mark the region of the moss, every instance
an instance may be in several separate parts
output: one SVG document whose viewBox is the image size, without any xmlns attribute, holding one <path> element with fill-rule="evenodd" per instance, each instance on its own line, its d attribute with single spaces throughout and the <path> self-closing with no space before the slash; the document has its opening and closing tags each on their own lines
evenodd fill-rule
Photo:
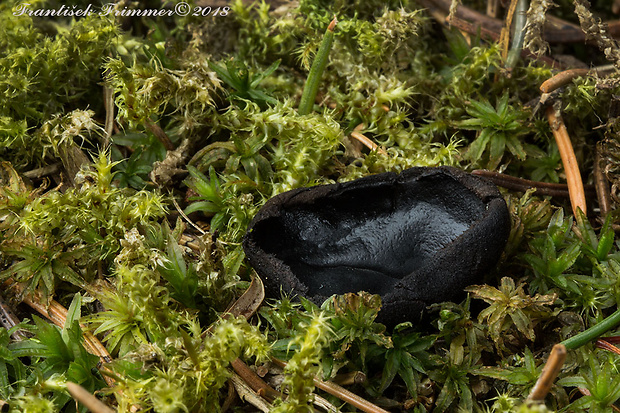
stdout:
<svg viewBox="0 0 620 413">
<path fill-rule="evenodd" d="M 236 318 L 219 320 L 225 310 L 250 284 L 253 274 L 239 243 L 250 221 L 267 199 L 291 188 L 345 181 L 385 171 L 401 171 L 412 166 L 456 165 L 468 170 L 483 166 L 524 178 L 560 183 L 566 179 L 549 125 L 536 107 L 540 84 L 553 74 L 548 65 L 522 60 L 507 77 L 499 45 L 441 27 L 414 1 L 305 0 L 279 7 L 235 0 L 222 15 L 135 20 L 96 16 L 80 19 L 46 19 L 11 14 L 16 1 L 0 4 L 0 259 L 0 277 L 22 287 L 18 299 L 39 291 L 45 304 L 54 298 L 67 305 L 80 292 L 85 323 L 102 338 L 116 360 L 109 367 L 117 381 L 106 401 L 124 411 L 139 406 L 147 411 L 218 411 L 232 361 L 240 357 L 251 363 L 271 355 L 291 359 L 283 377 L 292 396 L 278 404 L 278 410 L 308 410 L 313 396 L 312 374 L 322 372 L 325 379 L 341 373 L 364 372 L 368 381 L 354 391 L 378 403 L 412 410 L 524 411 L 545 409 L 521 403 L 540 372 L 548 346 L 596 324 L 613 312 L 620 299 L 620 255 L 612 226 L 618 223 L 617 75 L 577 78 L 556 93 L 585 179 L 593 183 L 594 141 L 601 141 L 605 176 L 612 185 L 612 211 L 607 221 L 574 219 L 565 200 L 504 191 L 514 221 L 503 261 L 460 303 L 440 303 L 429 310 L 429 323 L 417 327 L 406 323 L 389 332 L 374 321 L 381 302 L 363 293 L 336 297 L 318 309 L 307 301 L 283 298 L 261 308 L 259 324 Z M 10 341 L 9 333 L 0 337 L 0 374 L 10 385 L 0 390 L 14 410 L 69 411 L 72 403 L 58 386 L 70 368 L 48 381 L 42 373 L 55 354 L 34 355 L 42 340 Z M 617 365 L 589 344 L 573 354 L 546 401 L 549 409 L 578 408 L 589 401 L 605 409 L 618 393 L 605 387 Z M 336 15 L 338 22 L 327 64 L 308 114 L 300 115 L 297 108 L 308 73 L 328 24 Z M 571 54 L 590 63 L 617 59 L 597 24 L 578 2 L 583 25 L 605 50 L 575 45 L 549 45 L 552 54 Z M 538 18 L 531 21 L 529 45 L 539 52 L 546 48 L 538 36 L 544 10 L 577 23 L 574 1 L 532 2 Z M 172 198 L 193 222 L 203 221 L 202 234 L 187 242 L 193 226 L 175 222 Z M 91 153 L 94 165 L 70 170 L 68 152 L 83 160 Z M 596 391 L 571 405 L 568 395 L 576 385 Z M 149 175 L 156 160 L 169 179 L 154 182 Z M 607 3 L 600 1 L 593 10 L 605 19 L 612 18 Z M 48 331 L 40 322 L 21 325 L 37 334 Z M 351 132 L 360 133 L 377 148 L 361 146 Z M 60 1 L 37 1 L 36 6 L 56 7 Z M 112 91 L 112 103 L 104 98 L 104 88 Z M 480 2 L 465 2 L 466 7 L 485 6 Z M 50 176 L 36 167 L 52 167 Z M 32 361 L 23 361 L 26 348 Z"/>
</svg>

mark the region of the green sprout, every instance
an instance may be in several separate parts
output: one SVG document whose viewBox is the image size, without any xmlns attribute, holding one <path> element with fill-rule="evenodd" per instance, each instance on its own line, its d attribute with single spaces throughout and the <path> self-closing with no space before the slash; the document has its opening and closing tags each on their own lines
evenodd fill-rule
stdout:
<svg viewBox="0 0 620 413">
<path fill-rule="evenodd" d="M 261 104 L 267 103 L 275 105 L 278 101 L 258 88 L 259 84 L 276 70 L 280 64 L 280 60 L 276 60 L 271 66 L 261 73 L 251 74 L 245 63 L 241 61 L 228 60 L 225 67 L 217 64 L 213 62 L 209 62 L 209 66 L 226 84 L 235 90 L 230 97 L 240 100 L 250 100 L 256 103 Z"/>
<path fill-rule="evenodd" d="M 472 118 L 456 122 L 456 126 L 464 129 L 479 131 L 479 135 L 470 145 L 465 155 L 468 160 L 475 162 L 481 159 L 483 154 L 488 150 L 488 157 L 487 168 L 494 169 L 499 165 L 506 149 L 520 160 L 525 160 L 526 153 L 519 138 L 529 132 L 523 126 L 526 117 L 524 112 L 516 109 L 508 104 L 509 95 L 505 93 L 498 100 L 495 108 L 487 101 L 480 102 L 472 100 L 466 108 L 467 112 Z"/>
<path fill-rule="evenodd" d="M 334 37 L 334 31 L 337 21 L 335 17 L 326 30 L 323 40 L 311 67 L 302 95 L 298 110 L 300 115 L 306 115 L 310 113 L 314 105 L 314 103 L 319 87 L 320 81 L 328 61 L 329 52 L 330 52 Z"/>
</svg>

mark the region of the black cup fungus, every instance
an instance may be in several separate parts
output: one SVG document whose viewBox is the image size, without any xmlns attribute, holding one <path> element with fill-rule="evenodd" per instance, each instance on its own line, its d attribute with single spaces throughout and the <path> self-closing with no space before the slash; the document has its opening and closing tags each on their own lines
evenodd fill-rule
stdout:
<svg viewBox="0 0 620 413">
<path fill-rule="evenodd" d="M 461 295 L 464 287 L 481 281 L 481 276 L 495 266 L 507 241 L 510 229 L 510 219 L 506 203 L 493 183 L 452 167 L 420 168 L 407 169 L 400 174 L 386 173 L 370 176 L 344 183 L 296 189 L 275 196 L 266 203 L 252 220 L 244 239 L 244 248 L 250 263 L 263 279 L 268 297 L 279 297 L 280 290 L 305 297 L 319 305 L 332 294 L 363 291 L 380 295 L 383 303 L 377 321 L 392 326 L 405 321 L 419 321 L 426 305 L 453 299 Z"/>
</svg>

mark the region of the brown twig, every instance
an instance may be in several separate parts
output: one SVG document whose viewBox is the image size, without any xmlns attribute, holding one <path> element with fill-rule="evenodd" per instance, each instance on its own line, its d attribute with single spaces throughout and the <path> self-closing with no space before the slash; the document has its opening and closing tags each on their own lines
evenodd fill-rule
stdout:
<svg viewBox="0 0 620 413">
<path fill-rule="evenodd" d="M 77 401 L 79 402 L 92 412 L 95 413 L 115 413 L 114 410 L 109 407 L 98 399 L 84 388 L 78 384 L 68 381 L 66 383 L 66 387 L 71 396 Z"/>
<path fill-rule="evenodd" d="M 232 367 L 237 374 L 260 396 L 270 402 L 272 402 L 282 395 L 271 387 L 241 360 L 236 358 L 231 364 Z"/>
<path fill-rule="evenodd" d="M 493 171 L 483 170 L 474 170 L 471 174 L 484 177 L 490 180 L 497 185 L 508 189 L 523 192 L 532 189 L 536 189 L 536 195 L 569 198 L 568 185 L 535 181 L 524 179 Z M 592 185 L 584 185 L 584 190 L 588 197 L 595 197 L 595 187 Z"/>
<path fill-rule="evenodd" d="M 338 385 L 330 381 L 323 381 L 316 377 L 315 376 L 314 381 L 315 386 L 324 391 L 338 398 L 367 413 L 388 413 L 387 411 L 361 397 Z M 287 366 L 285 362 L 274 357 L 271 358 L 273 362 L 283 368 Z"/>
<path fill-rule="evenodd" d="M 591 73 L 591 69 L 571 69 L 560 72 L 548 79 L 541 84 L 540 89 L 541 93 L 550 93 L 555 90 L 571 82 L 574 78 L 585 76 Z"/>
<path fill-rule="evenodd" d="M 562 367 L 567 355 L 567 352 L 565 346 L 561 344 L 555 344 L 545 365 L 535 385 L 532 389 L 527 399 L 531 401 L 540 401 L 544 399 L 550 390 L 554 382 Z"/>
<path fill-rule="evenodd" d="M 228 391 L 226 396 L 221 406 L 221 413 L 226 413 L 230 408 L 233 404 L 237 396 L 237 393 L 233 383 L 229 379 L 228 384 Z"/>
<path fill-rule="evenodd" d="M 450 25 L 464 32 L 475 35 L 479 32 L 481 39 L 493 41 L 498 41 L 500 37 L 499 33 L 482 26 L 476 24 L 460 18 L 458 16 L 454 16 L 448 20 Z"/>
<path fill-rule="evenodd" d="M 577 26 L 558 18 L 549 18 L 548 16 L 544 32 L 544 39 L 550 43 L 582 43 L 586 41 L 586 36 L 582 30 Z M 459 5 L 456 12 L 456 18 L 470 22 L 476 29 L 473 34 L 477 32 L 477 27 L 487 31 L 499 34 L 504 24 L 503 20 L 490 17 L 474 10 L 463 5 Z M 418 0 L 419 4 L 428 9 L 431 14 L 435 17 L 442 14 L 446 16 L 451 4 L 452 0 Z M 620 21 L 612 21 L 607 23 L 609 34 L 615 37 L 620 36 Z M 442 24 L 446 23 L 445 18 L 444 21 L 439 20 Z"/>
<path fill-rule="evenodd" d="M 549 106 L 546 112 L 547 118 L 550 125 L 560 153 L 566 176 L 569 194 L 573 212 L 576 217 L 578 209 L 581 209 L 584 214 L 587 214 L 586 201 L 583 184 L 577 161 L 572 144 L 565 125 L 561 117 L 556 113 L 556 109 L 552 106 Z"/>
<path fill-rule="evenodd" d="M 597 143 L 595 151 L 595 156 L 593 172 L 594 176 L 596 192 L 601 215 L 604 220 L 611 209 L 611 198 L 609 184 L 601 166 L 603 159 L 601 153 L 601 146 Z"/>
<path fill-rule="evenodd" d="M 23 302 L 25 303 L 59 327 L 64 327 L 67 318 L 68 310 L 55 300 L 51 300 L 48 307 L 33 299 L 29 296 L 25 296 Z M 110 355 L 106 348 L 101 343 L 92 333 L 85 331 L 84 334 L 85 344 L 88 350 L 93 354 L 98 355 L 103 363 L 108 363 L 112 360 Z M 81 324 L 82 329 L 86 327 Z"/>
<path fill-rule="evenodd" d="M 147 129 L 153 133 L 162 143 L 167 150 L 173 150 L 174 146 L 173 144 L 165 132 L 160 126 L 153 122 L 147 119 L 146 124 Z"/>
</svg>

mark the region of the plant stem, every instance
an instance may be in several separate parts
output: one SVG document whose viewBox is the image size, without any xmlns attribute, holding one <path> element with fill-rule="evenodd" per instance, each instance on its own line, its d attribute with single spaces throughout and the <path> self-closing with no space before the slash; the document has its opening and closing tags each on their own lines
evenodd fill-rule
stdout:
<svg viewBox="0 0 620 413">
<path fill-rule="evenodd" d="M 66 383 L 66 387 L 68 391 L 75 400 L 79 402 L 84 406 L 91 411 L 95 413 L 115 413 L 112 409 L 98 399 L 84 388 L 78 384 L 68 381 Z"/>
<path fill-rule="evenodd" d="M 582 332 L 562 342 L 566 349 L 575 349 L 584 345 L 596 338 L 600 336 L 620 323 L 620 308 L 617 311 L 602 321 Z"/>
<path fill-rule="evenodd" d="M 550 106 L 547 110 L 546 115 L 559 150 L 566 176 L 571 204 L 574 213 L 577 217 L 577 210 L 581 209 L 584 214 L 587 214 L 586 201 L 583 184 L 577 161 L 572 144 L 565 125 L 561 117 L 557 115 L 554 107 Z"/>
<path fill-rule="evenodd" d="M 387 155 L 387 152 L 382 148 L 372 141 L 367 137 L 359 132 L 355 131 L 354 131 L 350 133 L 351 137 L 357 140 L 372 151 L 376 151 L 384 155 Z"/>
<path fill-rule="evenodd" d="M 550 93 L 555 90 L 567 84 L 577 77 L 586 76 L 593 72 L 589 69 L 585 69 L 571 69 L 563 71 L 557 74 L 543 82 L 540 87 L 540 91 L 543 93 Z"/>
<path fill-rule="evenodd" d="M 299 115 L 306 115 L 311 112 L 318 90 L 320 80 L 328 61 L 328 56 L 332 46 L 334 35 L 334 30 L 338 20 L 335 17 L 329 25 L 326 31 L 322 42 L 312 65 L 307 79 L 304 88 L 298 110 Z"/>
<path fill-rule="evenodd" d="M 333 382 L 321 380 L 315 376 L 314 381 L 315 386 L 324 391 L 348 403 L 362 411 L 368 413 L 388 413 L 387 411 L 361 397 L 334 383 Z M 270 359 L 277 365 L 283 368 L 287 366 L 285 362 L 274 357 Z"/>
<path fill-rule="evenodd" d="M 556 344 L 553 348 L 538 380 L 528 396 L 528 400 L 537 401 L 542 401 L 549 392 L 562 367 L 567 355 L 566 348 L 563 344 Z"/>
<path fill-rule="evenodd" d="M 565 184 L 559 184 L 544 182 L 534 181 L 516 177 L 499 172 L 484 170 L 475 170 L 471 172 L 474 175 L 481 176 L 490 180 L 497 185 L 515 191 L 525 192 L 530 189 L 536 189 L 536 195 L 544 196 L 565 197 L 569 197 L 568 186 Z M 591 185 L 584 185 L 584 192 L 590 197 L 595 196 L 595 188 Z"/>
<path fill-rule="evenodd" d="M 611 198 L 608 180 L 604 174 L 601 164 L 604 160 L 601 151 L 602 151 L 601 147 L 598 143 L 596 146 L 593 172 L 595 181 L 595 186 L 600 210 L 600 214 L 603 219 L 605 219 L 607 215 L 611 210 Z"/>
<path fill-rule="evenodd" d="M 282 394 L 271 387 L 241 360 L 238 358 L 231 362 L 231 366 L 243 381 L 259 395 L 271 403 L 279 397 L 282 397 Z"/>
</svg>

